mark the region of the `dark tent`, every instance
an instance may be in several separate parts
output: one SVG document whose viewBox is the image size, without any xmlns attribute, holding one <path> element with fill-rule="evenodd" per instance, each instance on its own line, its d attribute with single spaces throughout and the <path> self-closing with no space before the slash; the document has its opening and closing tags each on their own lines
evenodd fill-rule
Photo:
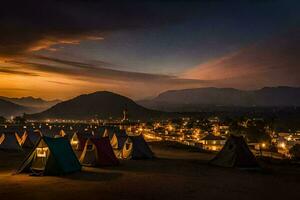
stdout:
<svg viewBox="0 0 300 200">
<path fill-rule="evenodd" d="M 142 135 L 138 135 L 140 136 L 129 136 L 124 145 L 122 151 L 122 158 L 125 159 L 150 159 L 154 157 L 154 155 L 152 151 L 149 147 L 147 143 L 144 139 Z"/>
<path fill-rule="evenodd" d="M 103 137 L 105 138 L 91 138 L 87 140 L 83 151 L 81 155 L 80 159 L 79 159 L 82 165 L 93 166 L 111 166 L 118 165 L 119 163 L 118 159 L 116 157 L 110 144 L 109 138 L 107 137 Z"/>
<path fill-rule="evenodd" d="M 30 141 L 34 143 L 34 145 L 38 142 L 41 136 L 41 132 L 39 130 L 29 129 L 31 130 L 26 130 L 26 132 Z"/>
<path fill-rule="evenodd" d="M 127 135 L 125 130 L 120 129 L 116 128 L 114 128 L 112 133 L 111 131 L 110 131 L 108 136 L 110 140 L 110 142 L 114 150 L 121 150 L 123 147 L 128 137 L 128 135 Z"/>
<path fill-rule="evenodd" d="M 250 150 L 247 145 L 247 144 L 242 136 L 237 136 L 231 135 L 226 142 L 224 146 L 220 152 L 212 159 L 210 163 L 214 165 L 225 167 L 250 168 L 255 168 L 259 167 L 255 157 Z"/>
<path fill-rule="evenodd" d="M 42 137 L 37 144 L 33 150 L 25 160 L 17 171 L 17 173 L 28 172 L 45 175 L 62 175 L 70 173 L 79 171 L 81 170 L 81 166 L 76 156 L 73 151 L 69 142 L 66 138 L 58 138 Z"/>
<path fill-rule="evenodd" d="M 96 129 L 93 129 L 93 138 L 100 138 L 104 137 L 105 131 L 106 130 L 105 127 L 100 127 Z"/>
<path fill-rule="evenodd" d="M 86 144 L 87 139 L 94 137 L 93 136 L 92 132 L 84 131 L 82 132 L 78 132 L 74 133 L 73 137 L 72 137 L 70 142 L 73 149 L 77 151 L 83 151 L 83 150 L 85 146 L 85 142 Z"/>
<path fill-rule="evenodd" d="M 7 132 L 0 135 L 0 150 L 13 151 L 22 151 L 22 149 L 19 143 L 17 133 L 13 132 Z"/>
<path fill-rule="evenodd" d="M 32 148 L 35 146 L 35 142 L 37 141 L 32 141 L 27 132 L 26 130 L 20 139 L 20 144 L 22 148 Z"/>
</svg>

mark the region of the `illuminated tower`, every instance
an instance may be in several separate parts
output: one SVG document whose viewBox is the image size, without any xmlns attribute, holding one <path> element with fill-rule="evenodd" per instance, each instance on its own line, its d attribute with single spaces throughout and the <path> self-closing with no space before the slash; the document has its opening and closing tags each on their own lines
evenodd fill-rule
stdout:
<svg viewBox="0 0 300 200">
<path fill-rule="evenodd" d="M 122 121 L 128 121 L 128 111 L 126 107 L 123 111 L 123 117 Z"/>
</svg>

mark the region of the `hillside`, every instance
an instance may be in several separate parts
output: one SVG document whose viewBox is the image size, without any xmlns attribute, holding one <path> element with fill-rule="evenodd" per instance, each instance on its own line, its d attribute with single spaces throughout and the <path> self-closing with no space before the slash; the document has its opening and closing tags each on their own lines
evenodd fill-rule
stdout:
<svg viewBox="0 0 300 200">
<path fill-rule="evenodd" d="M 49 108 L 55 105 L 60 102 L 62 101 L 58 100 L 54 100 L 48 101 L 40 98 L 36 98 L 29 96 L 28 97 L 12 98 L 8 97 L 0 96 L 0 99 L 6 100 L 19 105 L 27 107 L 31 107 L 36 112 L 40 112 Z"/>
<path fill-rule="evenodd" d="M 111 118 L 116 119 L 121 119 L 123 115 L 123 110 L 127 108 L 129 115 L 129 119 L 148 119 L 152 117 L 157 117 L 160 113 L 160 112 L 147 109 L 143 107 L 138 105 L 132 100 L 126 97 L 110 92 L 105 91 L 101 91 L 90 94 L 81 95 L 70 100 L 59 103 L 58 104 L 43 112 L 31 115 L 28 115 L 28 118 L 33 119 L 89 119 L 97 117 L 101 119 L 107 119 Z"/>
<path fill-rule="evenodd" d="M 259 90 L 255 90 L 249 91 L 239 90 L 231 88 L 202 88 L 166 91 L 162 93 L 155 98 L 151 100 L 145 101 L 138 101 L 139 104 L 152 109 L 158 109 L 168 111 L 199 111 L 199 108 L 206 106 L 225 106 L 248 107 L 258 106 L 259 107 L 266 107 L 289 106 L 300 106 L 300 88 L 286 87 L 266 87 Z"/>
<path fill-rule="evenodd" d="M 0 99 L 0 116 L 3 116 L 7 118 L 13 116 L 21 115 L 26 112 L 31 112 L 31 108 L 26 107 L 19 105 L 16 104 L 11 102 Z"/>
</svg>

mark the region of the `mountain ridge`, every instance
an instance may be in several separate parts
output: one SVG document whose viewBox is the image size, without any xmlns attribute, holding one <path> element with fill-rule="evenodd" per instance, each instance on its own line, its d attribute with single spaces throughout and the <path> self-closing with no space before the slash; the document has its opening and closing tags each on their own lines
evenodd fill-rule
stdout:
<svg viewBox="0 0 300 200">
<path fill-rule="evenodd" d="M 35 112 L 39 112 L 47 109 L 60 102 L 62 101 L 57 99 L 53 100 L 49 100 L 49 101 L 43 99 L 39 97 L 25 96 L 27 97 L 10 97 L 0 96 L 0 99 L 2 99 L 19 105 L 32 108 Z"/>
<path fill-rule="evenodd" d="M 8 117 L 21 115 L 26 112 L 32 112 L 32 109 L 28 107 L 26 107 L 13 103 L 12 102 L 1 99 L 0 100 L 0 116 L 6 117 L 6 118 Z"/>
<path fill-rule="evenodd" d="M 157 109 L 165 111 L 178 111 L 180 110 L 176 110 L 176 106 L 181 107 L 180 111 L 190 111 L 193 110 L 193 104 L 195 108 L 200 106 L 235 106 L 248 107 L 259 106 L 263 107 L 282 106 L 300 106 L 300 87 L 277 86 L 279 87 L 266 87 L 256 90 L 241 90 L 233 88 L 219 88 L 215 87 L 197 88 L 191 88 L 180 90 L 170 90 L 162 93 L 153 99 L 144 101 L 138 101 L 139 104 L 151 109 Z M 190 108 L 187 110 L 182 109 L 186 104 Z M 196 108 L 195 111 L 199 111 Z"/>
<path fill-rule="evenodd" d="M 154 117 L 158 115 L 160 111 L 156 111 L 149 109 L 145 108 L 137 104 L 132 100 L 126 97 L 112 92 L 106 91 L 98 91 L 93 93 L 87 94 L 83 94 L 69 100 L 61 102 L 46 110 L 42 112 L 34 114 L 28 115 L 27 114 L 27 118 L 34 119 L 90 119 L 94 118 L 107 119 L 111 118 L 116 119 L 122 119 L 123 115 L 123 110 L 127 109 L 129 114 L 129 119 L 138 119 L 143 118 Z"/>
</svg>

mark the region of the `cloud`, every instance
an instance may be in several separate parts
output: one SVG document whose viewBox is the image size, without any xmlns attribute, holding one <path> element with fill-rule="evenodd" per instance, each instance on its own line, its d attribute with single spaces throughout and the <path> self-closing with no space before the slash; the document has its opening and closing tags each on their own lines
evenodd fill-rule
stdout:
<svg viewBox="0 0 300 200">
<path fill-rule="evenodd" d="M 30 89 L 22 88 L 0 88 L 0 91 L 32 91 Z"/>
<path fill-rule="evenodd" d="M 8 61 L 9 63 L 21 66 L 24 68 L 31 70 L 36 71 L 36 73 L 42 72 L 58 74 L 73 77 L 78 77 L 79 79 L 83 79 L 93 81 L 97 81 L 97 79 L 116 81 L 145 82 L 154 82 L 168 84 L 203 84 L 209 81 L 204 81 L 197 79 L 185 79 L 175 76 L 166 75 L 160 74 L 155 74 L 136 72 L 116 70 L 115 69 L 103 68 L 107 66 L 111 67 L 115 66 L 114 64 L 101 61 L 85 62 L 72 61 L 44 56 L 32 56 L 32 58 L 36 58 L 39 60 L 36 62 L 31 62 L 24 60 L 12 60 Z M 41 62 L 46 60 L 47 64 L 43 62 Z"/>
<path fill-rule="evenodd" d="M 68 1 L 56 1 L 46 0 L 40 1 L 36 0 L 22 1 L 11 0 L 2 2 L 1 6 L 0 31 L 0 56 L 5 57 L 21 55 L 44 49 L 55 51 L 55 45 L 66 44 L 77 44 L 84 40 L 101 40 L 111 32 L 120 30 L 133 29 L 144 27 L 153 27 L 165 25 L 182 19 L 188 12 L 181 11 L 180 16 L 178 13 L 182 8 L 178 6 L 173 6 L 177 3 L 150 2 L 146 2 L 98 1 L 86 1 L 82 0 Z"/>
<path fill-rule="evenodd" d="M 298 75 L 300 71 L 299 65 L 300 49 L 299 29 L 295 29 L 278 37 L 272 38 L 270 40 L 257 43 L 247 48 L 244 48 L 236 52 L 197 66 L 185 72 L 184 77 L 198 79 L 214 81 L 215 86 L 244 88 L 245 89 L 253 89 L 266 86 L 276 86 L 281 85 L 300 86 L 300 79 Z"/>
<path fill-rule="evenodd" d="M 70 85 L 72 84 L 64 82 L 58 81 L 50 81 L 48 80 L 49 83 L 53 83 L 61 85 Z"/>
<path fill-rule="evenodd" d="M 25 94 L 28 95 L 36 95 L 36 93 L 45 98 L 68 98 L 83 93 L 88 93 L 100 90 L 108 90 L 128 96 L 135 99 L 139 99 L 157 95 L 162 91 L 173 89 L 181 89 L 207 86 L 212 81 L 184 78 L 175 76 L 160 74 L 156 74 L 136 72 L 111 69 L 105 67 L 117 68 L 115 64 L 102 61 L 70 60 L 45 56 L 35 56 L 35 55 L 28 57 L 11 59 L 6 62 L 15 68 L 33 72 L 39 75 L 39 78 L 35 79 L 26 79 L 27 88 L 34 88 L 34 90 Z M 25 93 L 15 91 L 8 94 L 11 96 L 20 96 Z M 16 82 L 16 86 L 25 83 L 20 79 L 19 82 Z M 9 86 L 11 82 L 4 83 Z"/>
<path fill-rule="evenodd" d="M 3 74 L 16 75 L 31 76 L 38 76 L 38 74 L 36 73 L 23 71 L 15 70 L 8 69 L 7 67 L 4 68 L 0 67 L 0 75 L 1 73 Z"/>
</svg>

